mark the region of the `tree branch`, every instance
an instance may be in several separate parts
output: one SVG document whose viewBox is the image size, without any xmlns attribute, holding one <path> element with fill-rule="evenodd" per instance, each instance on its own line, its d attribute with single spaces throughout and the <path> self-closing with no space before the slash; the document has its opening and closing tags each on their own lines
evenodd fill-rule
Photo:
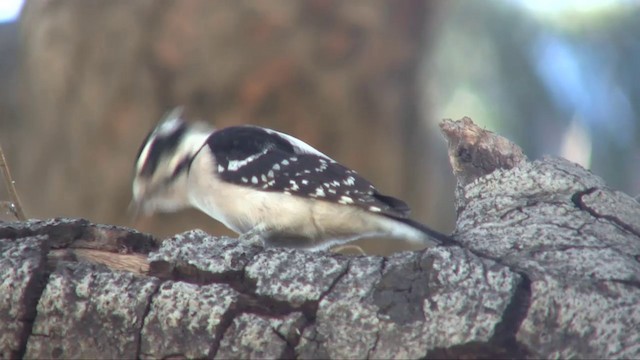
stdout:
<svg viewBox="0 0 640 360">
<path fill-rule="evenodd" d="M 158 242 L 150 236 L 125 228 L 92 224 L 87 221 L 59 219 L 0 224 L 0 353 L 0 357 L 108 357 L 337 358 L 486 358 L 561 357 L 636 358 L 640 356 L 640 261 L 640 205 L 627 195 L 608 188 L 603 180 L 577 165 L 556 157 L 528 162 L 519 147 L 493 133 L 480 129 L 469 119 L 443 122 L 442 129 L 449 143 L 450 157 L 458 182 L 457 194 L 458 218 L 454 236 L 461 246 L 442 246 L 385 257 L 342 255 L 250 246 L 232 238 L 211 236 L 197 229 Z"/>
</svg>

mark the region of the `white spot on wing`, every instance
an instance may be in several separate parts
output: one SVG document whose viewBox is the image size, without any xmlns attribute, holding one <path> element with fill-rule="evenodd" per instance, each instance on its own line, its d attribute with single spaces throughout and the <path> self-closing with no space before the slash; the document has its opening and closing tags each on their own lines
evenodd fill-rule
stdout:
<svg viewBox="0 0 640 360">
<path fill-rule="evenodd" d="M 274 173 L 273 170 L 269 170 L 268 175 L 268 177 L 272 178 L 274 177 Z"/>
<path fill-rule="evenodd" d="M 251 181 L 253 184 L 257 184 L 258 182 L 258 180 L 256 176 L 253 176 L 251 180 Z"/>
<path fill-rule="evenodd" d="M 375 212 L 381 212 L 381 208 L 374 206 L 370 206 L 369 209 L 370 211 Z"/>
<path fill-rule="evenodd" d="M 353 204 L 353 202 L 354 202 L 352 198 L 347 196 L 341 196 L 339 202 L 339 203 L 344 204 Z"/>
<path fill-rule="evenodd" d="M 221 165 L 218 165 L 218 172 L 220 173 L 224 172 L 225 168 Z"/>
<path fill-rule="evenodd" d="M 325 197 L 326 195 L 323 189 L 321 188 L 323 187 L 320 187 L 316 188 L 316 190 L 315 195 L 319 197 Z"/>
<path fill-rule="evenodd" d="M 355 178 L 353 176 L 349 176 L 347 179 L 343 180 L 343 184 L 349 186 L 353 186 L 355 183 Z"/>
<path fill-rule="evenodd" d="M 248 181 L 249 180 L 245 177 L 242 177 L 241 180 L 243 183 L 247 183 Z"/>
</svg>

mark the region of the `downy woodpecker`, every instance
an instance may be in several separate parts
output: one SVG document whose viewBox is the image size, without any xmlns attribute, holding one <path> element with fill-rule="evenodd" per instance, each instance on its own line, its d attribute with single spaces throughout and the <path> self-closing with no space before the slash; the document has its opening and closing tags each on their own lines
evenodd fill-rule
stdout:
<svg viewBox="0 0 640 360">
<path fill-rule="evenodd" d="M 274 130 L 248 125 L 214 129 L 204 122 L 187 123 L 179 108 L 169 113 L 145 139 L 138 153 L 133 184 L 133 204 L 141 212 L 148 215 L 158 211 L 170 212 L 189 207 L 195 207 L 239 234 L 257 235 L 266 246 L 282 246 L 321 250 L 363 237 L 382 236 L 405 239 L 415 243 L 430 245 L 451 242 L 449 237 L 407 217 L 410 210 L 404 201 L 380 193 L 369 181 L 299 139 Z"/>
</svg>

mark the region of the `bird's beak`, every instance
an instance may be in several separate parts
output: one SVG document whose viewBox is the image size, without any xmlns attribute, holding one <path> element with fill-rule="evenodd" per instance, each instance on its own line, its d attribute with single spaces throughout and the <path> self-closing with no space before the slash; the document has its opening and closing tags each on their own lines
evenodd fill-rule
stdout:
<svg viewBox="0 0 640 360">
<path fill-rule="evenodd" d="M 137 180 L 134 180 L 133 189 L 133 197 L 127 209 L 128 214 L 131 222 L 134 226 L 145 214 L 145 205 L 147 197 L 146 194 L 146 187 L 142 186 Z"/>
<path fill-rule="evenodd" d="M 140 201 L 132 200 L 129 205 L 127 209 L 127 212 L 132 222 L 134 222 L 138 220 L 141 215 L 141 210 L 143 206 L 141 202 Z"/>
<path fill-rule="evenodd" d="M 144 212 L 143 211 L 144 206 L 143 201 L 137 200 L 132 200 L 129 205 L 127 209 L 127 212 L 129 216 L 131 224 L 134 226 L 138 223 Z"/>
</svg>

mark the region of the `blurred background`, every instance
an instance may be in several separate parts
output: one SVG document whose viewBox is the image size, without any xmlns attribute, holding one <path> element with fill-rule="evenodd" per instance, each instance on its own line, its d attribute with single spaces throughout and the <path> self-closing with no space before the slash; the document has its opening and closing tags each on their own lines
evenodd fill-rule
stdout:
<svg viewBox="0 0 640 360">
<path fill-rule="evenodd" d="M 127 225 L 162 236 L 198 227 L 217 234 L 231 234 L 197 211 L 151 217 L 132 224 L 126 210 L 130 200 L 134 156 L 144 137 L 168 108 L 183 104 L 194 117 L 205 119 L 219 127 L 248 123 L 274 128 L 297 136 L 373 181 L 382 192 L 408 200 L 415 218 L 447 234 L 454 228 L 453 190 L 455 183 L 437 125 L 443 118 L 471 117 L 478 124 L 506 136 L 521 146 L 532 160 L 547 155 L 563 156 L 592 170 L 613 187 L 634 196 L 640 193 L 640 2 L 636 0 L 448 0 L 444 1 L 398 0 L 339 1 L 335 0 L 278 1 L 194 0 L 1 0 L 0 13 L 0 138 L 28 216 L 39 218 L 69 216 L 86 218 L 96 222 Z M 369 252 L 387 253 L 404 247 L 396 242 L 363 243 Z M 9 199 L 5 189 L 1 188 L 0 199 Z"/>
</svg>

